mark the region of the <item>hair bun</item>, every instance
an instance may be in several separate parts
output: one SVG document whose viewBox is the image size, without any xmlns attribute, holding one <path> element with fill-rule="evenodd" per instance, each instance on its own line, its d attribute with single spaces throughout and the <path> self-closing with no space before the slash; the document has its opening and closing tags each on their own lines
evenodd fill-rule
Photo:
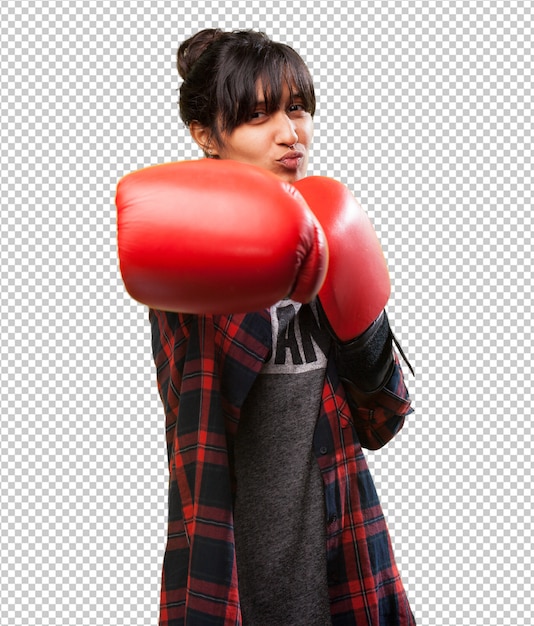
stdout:
<svg viewBox="0 0 534 626">
<path fill-rule="evenodd" d="M 180 76 L 185 80 L 196 62 L 209 45 L 218 40 L 225 34 L 221 29 L 205 29 L 200 31 L 182 43 L 179 48 L 177 54 L 177 65 Z"/>
</svg>

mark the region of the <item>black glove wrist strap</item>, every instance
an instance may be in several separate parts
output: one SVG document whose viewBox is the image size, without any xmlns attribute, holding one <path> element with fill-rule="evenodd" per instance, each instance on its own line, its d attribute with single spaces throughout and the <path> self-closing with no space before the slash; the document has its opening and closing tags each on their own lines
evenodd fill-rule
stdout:
<svg viewBox="0 0 534 626">
<path fill-rule="evenodd" d="M 395 365 L 392 346 L 393 338 L 386 312 L 384 310 L 373 323 L 360 335 L 356 338 L 347 342 L 335 341 L 336 360 L 340 377 L 349 382 L 364 393 L 373 393 L 383 387 L 389 379 L 393 371 Z"/>
<path fill-rule="evenodd" d="M 393 342 L 413 376 L 413 369 L 392 331 L 389 324 L 387 313 L 384 309 L 377 318 L 362 334 L 355 338 L 347 341 L 341 341 L 336 335 L 330 324 L 319 300 L 318 307 L 322 323 L 327 328 L 333 339 L 337 367 L 340 378 L 363 393 L 370 394 L 380 390 L 387 383 L 393 372 L 395 367 L 393 348 Z"/>
</svg>

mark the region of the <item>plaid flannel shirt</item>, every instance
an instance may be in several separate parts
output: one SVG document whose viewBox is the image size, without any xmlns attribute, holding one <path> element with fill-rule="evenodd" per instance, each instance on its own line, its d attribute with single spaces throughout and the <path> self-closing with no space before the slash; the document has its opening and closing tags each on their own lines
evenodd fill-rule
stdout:
<svg viewBox="0 0 534 626">
<path fill-rule="evenodd" d="M 160 626 L 237 626 L 242 624 L 233 530 L 233 443 L 242 405 L 271 348 L 270 316 L 268 310 L 242 315 L 194 316 L 150 310 L 150 316 L 159 392 L 165 409 L 169 472 L 168 533 L 161 585 Z M 415 624 L 395 563 L 388 531 L 374 485 L 361 447 L 379 448 L 398 432 L 411 408 L 400 367 L 396 356 L 396 370 L 370 409 L 351 408 L 333 361 L 329 358 L 313 445 L 325 484 L 328 578 L 333 625 L 384 626 L 406 626 Z"/>
</svg>

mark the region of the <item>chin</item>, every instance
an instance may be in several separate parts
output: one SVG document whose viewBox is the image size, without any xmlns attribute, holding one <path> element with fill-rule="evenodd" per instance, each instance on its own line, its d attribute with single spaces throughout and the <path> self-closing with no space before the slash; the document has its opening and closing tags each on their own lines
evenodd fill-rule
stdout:
<svg viewBox="0 0 534 626">
<path fill-rule="evenodd" d="M 305 172 L 295 171 L 285 171 L 287 172 L 277 173 L 278 177 L 285 181 L 290 183 L 294 183 L 301 179 L 305 177 Z"/>
</svg>

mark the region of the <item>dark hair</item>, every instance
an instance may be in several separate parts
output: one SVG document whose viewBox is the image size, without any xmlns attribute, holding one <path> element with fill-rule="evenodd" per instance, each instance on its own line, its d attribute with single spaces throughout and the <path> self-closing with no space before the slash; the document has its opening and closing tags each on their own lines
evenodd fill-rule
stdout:
<svg viewBox="0 0 534 626">
<path fill-rule="evenodd" d="M 223 32 L 219 29 L 204 29 L 181 44 L 177 54 L 178 71 L 184 81 L 180 88 L 180 115 L 187 127 L 194 121 L 209 129 L 214 137 L 220 141 L 220 131 L 229 133 L 252 116 L 257 98 L 257 83 L 261 81 L 267 113 L 272 113 L 279 108 L 284 86 L 288 86 L 292 95 L 298 94 L 306 110 L 314 116 L 316 103 L 313 82 L 307 66 L 294 49 L 287 45 L 274 42 L 263 33 L 248 30 L 244 31 Z"/>
</svg>

